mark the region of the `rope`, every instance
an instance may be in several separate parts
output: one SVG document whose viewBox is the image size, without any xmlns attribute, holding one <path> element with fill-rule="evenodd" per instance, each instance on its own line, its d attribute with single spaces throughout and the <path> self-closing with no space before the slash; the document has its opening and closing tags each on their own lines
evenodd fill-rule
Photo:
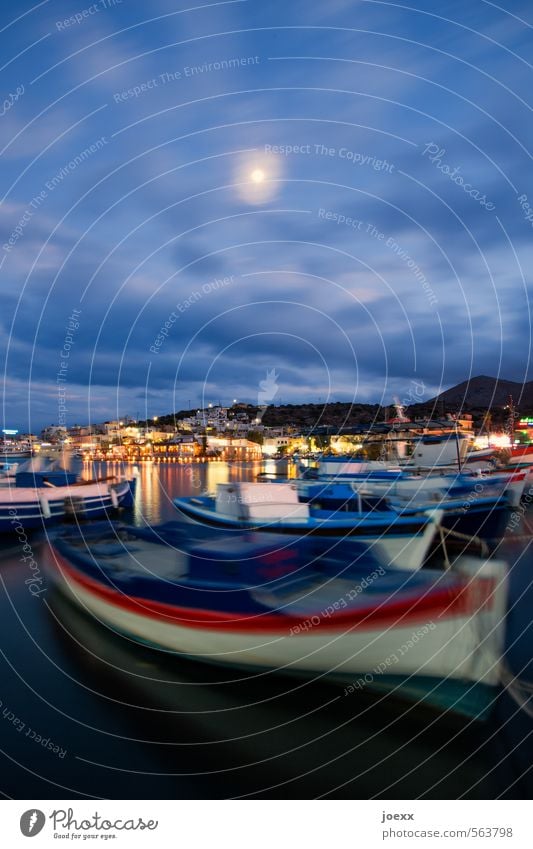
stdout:
<svg viewBox="0 0 533 849">
<path fill-rule="evenodd" d="M 533 718 L 533 705 L 528 704 L 532 697 L 533 689 L 533 685 L 513 675 L 504 662 L 501 662 L 501 681 L 506 690 L 520 708 L 526 712 L 529 716 Z M 525 696 L 523 692 L 525 690 L 528 696 Z"/>
<path fill-rule="evenodd" d="M 522 518 L 523 524 L 525 527 L 529 535 L 533 535 L 533 529 L 530 524 L 525 517 L 523 514 Z"/>
<path fill-rule="evenodd" d="M 515 535 L 513 534 L 507 538 L 510 540 L 513 541 L 527 541 L 531 542 L 532 538 L 533 531 L 532 530 L 532 534 L 527 534 Z"/>
<path fill-rule="evenodd" d="M 490 549 L 487 543 L 477 536 L 472 536 L 450 529 L 446 529 L 439 525 L 440 536 L 444 543 L 444 533 L 448 537 L 452 537 L 475 544 L 480 548 L 482 555 L 487 555 L 490 553 Z M 445 560 L 447 567 L 449 563 L 444 544 L 442 545 L 445 551 Z"/>
<path fill-rule="evenodd" d="M 444 533 L 444 529 L 440 523 L 438 527 L 442 550 L 444 555 L 444 559 L 445 567 L 447 570 L 451 568 L 451 563 L 449 559 L 448 554 L 446 543 L 446 539 Z"/>
</svg>

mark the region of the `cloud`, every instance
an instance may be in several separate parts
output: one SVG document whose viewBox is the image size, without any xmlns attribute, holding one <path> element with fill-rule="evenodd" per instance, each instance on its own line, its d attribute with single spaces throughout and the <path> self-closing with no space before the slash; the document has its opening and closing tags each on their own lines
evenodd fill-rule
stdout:
<svg viewBox="0 0 533 849">
<path fill-rule="evenodd" d="M 431 388 L 460 381 L 470 373 L 498 373 L 521 379 L 528 373 L 531 230 L 516 195 L 533 198 L 528 142 L 532 129 L 524 64 L 526 40 L 523 24 L 497 7 L 444 10 L 457 24 L 418 10 L 336 0 L 326 5 L 304 3 L 236 3 L 181 13 L 165 0 L 144 8 L 124 2 L 60 32 L 55 22 L 74 13 L 71 3 L 40 7 L 12 29 L 12 56 L 50 31 L 51 35 L 6 67 L 6 91 L 24 83 L 25 93 L 1 118 L 8 153 L 0 163 L 4 201 L 0 210 L 0 244 L 9 238 L 30 203 L 48 182 L 101 136 L 107 141 L 96 153 L 83 157 L 46 195 L 2 265 L 1 343 L 8 354 L 5 405 L 22 423 L 27 415 L 25 398 L 30 380 L 32 421 L 38 425 L 54 417 L 54 375 L 69 310 L 83 309 L 69 368 L 70 416 L 110 415 L 118 400 L 123 415 L 145 399 L 161 413 L 185 399 L 197 404 L 204 392 L 252 399 L 266 368 L 279 367 L 285 399 L 310 399 L 331 389 L 334 396 L 388 401 L 417 375 Z M 264 205 L 249 205 L 234 185 L 251 148 L 263 162 L 266 144 L 300 147 L 282 158 L 276 191 Z M 156 355 L 149 350 L 171 312 L 193 297 Z M 484 208 L 438 164 L 453 168 L 495 205 L 493 212 Z M 213 64 L 224 58 L 258 56 L 257 62 L 217 70 Z M 204 283 L 233 274 L 232 284 L 203 296 Z M 445 151 L 440 162 L 431 162 L 423 149 L 432 141 Z M 419 276 L 423 275 L 438 301 L 431 304 Z M 337 223 L 343 215 L 361 226 Z M 137 26 L 146 17 L 166 17 Z M 162 84 L 160 74 L 177 76 Z M 187 76 L 184 68 L 204 68 Z M 337 217 L 320 217 L 321 208 Z"/>
</svg>

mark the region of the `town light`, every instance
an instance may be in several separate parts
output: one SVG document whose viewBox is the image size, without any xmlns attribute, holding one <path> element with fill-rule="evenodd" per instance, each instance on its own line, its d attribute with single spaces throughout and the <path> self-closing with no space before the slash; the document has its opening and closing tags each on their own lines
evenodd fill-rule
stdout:
<svg viewBox="0 0 533 849">
<path fill-rule="evenodd" d="M 512 444 L 510 436 L 506 434 L 489 434 L 489 446 L 499 448 L 510 448 Z"/>
</svg>

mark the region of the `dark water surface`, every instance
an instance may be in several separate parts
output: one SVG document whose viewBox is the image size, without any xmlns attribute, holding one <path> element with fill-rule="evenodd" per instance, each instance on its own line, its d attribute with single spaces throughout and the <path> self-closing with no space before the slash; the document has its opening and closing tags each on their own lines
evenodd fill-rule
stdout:
<svg viewBox="0 0 533 849">
<path fill-rule="evenodd" d="M 29 571 L 16 538 L 0 542 L 0 753 L 2 794 L 15 798 L 226 798 L 230 797 L 309 798 L 323 795 L 351 798 L 494 798 L 499 795 L 527 797 L 533 727 L 530 719 L 511 699 L 500 698 L 493 721 L 483 726 L 438 715 L 429 710 L 363 692 L 345 698 L 336 686 L 286 678 L 267 673 L 251 676 L 179 659 L 145 648 L 115 634 L 73 606 L 51 588 L 34 598 L 25 583 Z M 217 481 L 253 478 L 259 467 L 213 463 L 202 465 L 142 465 L 136 506 L 127 519 L 138 524 L 155 523 L 175 518 L 171 497 L 214 489 Z M 515 625 L 522 636 L 533 607 L 531 588 L 532 558 L 523 542 L 511 550 L 517 580 L 513 583 Z M 37 535 L 31 539 L 37 564 L 43 543 Z M 521 671 L 531 662 L 522 647 Z M 522 646 L 533 644 L 530 627 Z"/>
</svg>

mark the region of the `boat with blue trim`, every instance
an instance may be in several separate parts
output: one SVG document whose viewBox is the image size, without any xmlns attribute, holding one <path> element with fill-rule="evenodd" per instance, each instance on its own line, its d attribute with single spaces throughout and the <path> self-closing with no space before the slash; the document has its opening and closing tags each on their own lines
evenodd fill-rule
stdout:
<svg viewBox="0 0 533 849">
<path fill-rule="evenodd" d="M 19 524 L 26 529 L 42 528 L 69 519 L 75 518 L 82 520 L 99 518 L 122 505 L 121 501 L 129 491 L 129 481 L 113 482 L 76 483 L 64 486 L 26 488 L 22 489 L 12 487 L 0 489 L 0 532 L 13 532 Z"/>
<path fill-rule="evenodd" d="M 300 501 L 297 487 L 293 484 L 284 484 L 239 482 L 218 484 L 216 496 L 183 497 L 172 500 L 183 522 L 197 530 L 202 529 L 204 533 L 255 531 L 267 533 L 320 537 L 326 539 L 344 538 L 378 546 L 387 562 L 401 568 L 418 570 L 428 555 L 442 516 L 438 509 L 403 516 L 391 509 L 370 511 L 348 512 L 316 508 Z"/>
<path fill-rule="evenodd" d="M 155 648 L 210 663 L 326 679 L 345 685 L 345 696 L 367 687 L 393 689 L 397 694 L 480 716 L 488 709 L 498 683 L 507 590 L 507 570 L 502 561 L 460 557 L 449 570 L 404 571 L 392 569 L 376 556 L 376 550 L 355 542 L 251 533 L 210 539 L 192 545 L 177 523 L 151 528 L 134 528 L 101 523 L 79 530 L 56 534 L 45 551 L 44 564 L 48 577 L 66 596 L 113 630 Z"/>
<path fill-rule="evenodd" d="M 41 528 L 69 519 L 83 520 L 101 518 L 117 507 L 131 506 L 135 491 L 135 482 L 114 477 L 90 481 L 80 480 L 77 472 L 63 469 L 56 460 L 51 462 L 43 458 L 33 458 L 17 470 L 15 474 L 5 476 L 0 485 L 0 532 L 12 532 L 20 526 L 27 530 Z"/>
<path fill-rule="evenodd" d="M 301 469 L 300 485 L 303 492 L 306 481 L 324 481 L 362 485 L 367 494 L 390 494 L 397 497 L 420 496 L 427 490 L 431 500 L 435 500 L 433 493 L 439 491 L 443 495 L 460 495 L 482 487 L 485 496 L 505 494 L 510 506 L 516 506 L 522 498 L 529 476 L 529 467 L 496 467 L 492 464 L 486 464 L 476 469 L 466 466 L 454 466 L 447 465 L 421 466 L 407 462 L 400 464 L 387 461 L 366 461 L 346 456 L 327 456 L 320 459 L 316 467 Z"/>
<path fill-rule="evenodd" d="M 441 526 L 447 530 L 484 539 L 498 540 L 503 536 L 509 516 L 509 499 L 505 482 L 487 480 L 469 476 L 450 475 L 422 479 L 406 475 L 402 472 L 379 472 L 354 477 L 344 482 L 299 480 L 295 482 L 301 501 L 317 508 L 339 511 L 384 510 L 394 509 L 405 516 L 438 508 L 442 511 Z"/>
</svg>

